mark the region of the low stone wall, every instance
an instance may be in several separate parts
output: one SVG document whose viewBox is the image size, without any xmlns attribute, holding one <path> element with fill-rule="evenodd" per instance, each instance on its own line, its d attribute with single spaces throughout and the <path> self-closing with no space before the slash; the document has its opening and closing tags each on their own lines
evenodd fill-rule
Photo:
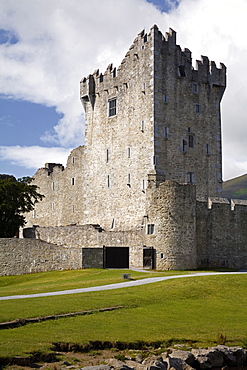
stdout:
<svg viewBox="0 0 247 370">
<path fill-rule="evenodd" d="M 247 268 L 247 202 L 234 200 L 231 201 L 221 198 L 217 200 L 215 198 L 209 205 L 208 202 L 197 202 L 196 212 L 197 228 L 196 232 L 197 240 L 198 268 L 224 268 L 243 269 Z"/>
<path fill-rule="evenodd" d="M 10 239 L 0 238 L 0 276 L 11 275 L 17 275 L 55 270 L 78 269 L 82 268 L 82 253 L 81 248 L 68 246 L 59 246 L 45 242 L 45 241 L 34 239 L 18 239 L 12 238 Z"/>
</svg>

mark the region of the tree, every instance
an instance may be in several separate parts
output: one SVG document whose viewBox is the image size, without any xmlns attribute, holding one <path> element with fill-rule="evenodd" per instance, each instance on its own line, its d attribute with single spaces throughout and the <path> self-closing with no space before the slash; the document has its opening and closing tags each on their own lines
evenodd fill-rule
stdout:
<svg viewBox="0 0 247 370">
<path fill-rule="evenodd" d="M 16 180 L 14 176 L 6 175 L 0 175 L 0 237 L 3 238 L 10 237 L 14 237 L 18 231 L 19 227 L 24 226 L 26 222 L 23 213 L 29 212 L 33 210 L 35 203 L 41 201 L 44 196 L 37 192 L 38 187 L 35 185 L 31 185 L 32 178 L 28 177 L 24 177 L 20 179 Z"/>
</svg>

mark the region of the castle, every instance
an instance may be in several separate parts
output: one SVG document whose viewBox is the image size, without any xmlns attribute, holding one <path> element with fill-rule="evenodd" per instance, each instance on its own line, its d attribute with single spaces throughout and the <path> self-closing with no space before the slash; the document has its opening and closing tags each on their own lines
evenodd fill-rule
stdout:
<svg viewBox="0 0 247 370">
<path fill-rule="evenodd" d="M 247 266 L 247 201 L 221 199 L 222 183 L 221 118 L 220 103 L 226 87 L 226 67 L 222 63 L 219 68 L 205 56 L 193 68 L 190 49 L 182 50 L 176 43 L 176 33 L 171 29 L 164 36 L 155 24 L 148 33 L 142 32 L 138 34 L 118 69 L 110 64 L 103 75 L 98 70 L 81 81 L 80 96 L 86 115 L 85 145 L 74 149 L 69 156 L 66 169 L 60 164 L 48 163 L 34 174 L 34 183 L 40 187 L 39 192 L 45 195 L 44 200 L 35 206 L 35 210 L 26 216 L 27 226 L 23 231 L 24 237 L 40 239 L 57 246 L 70 246 L 80 250 L 79 267 L 153 268 L 161 270 L 223 267 L 242 268 Z"/>
</svg>

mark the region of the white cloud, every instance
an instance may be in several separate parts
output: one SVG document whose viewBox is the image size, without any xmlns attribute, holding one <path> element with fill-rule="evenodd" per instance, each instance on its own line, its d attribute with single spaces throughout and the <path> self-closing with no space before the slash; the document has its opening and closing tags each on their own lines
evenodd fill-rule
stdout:
<svg viewBox="0 0 247 370">
<path fill-rule="evenodd" d="M 37 169 L 43 167 L 45 163 L 60 163 L 66 165 L 68 155 L 72 149 L 67 149 L 56 147 L 52 147 L 48 148 L 37 146 L 24 147 L 18 146 L 0 146 L 0 160 L 9 160 L 11 164 L 21 166 L 32 169 Z"/>
<path fill-rule="evenodd" d="M 245 102 L 247 98 L 247 76 L 245 72 L 247 56 L 247 45 L 246 41 L 247 27 L 246 17 L 247 11 L 247 0 L 180 0 L 180 5 L 168 14 L 162 13 L 151 4 L 143 0 L 51 0 L 21 0 L 0 0 L 1 9 L 0 16 L 0 27 L 14 33 L 18 39 L 18 43 L 0 45 L 0 93 L 42 104 L 56 107 L 64 116 L 50 132 L 45 132 L 42 139 L 59 145 L 75 146 L 82 144 L 84 123 L 83 110 L 79 100 L 79 82 L 82 77 L 91 73 L 97 68 L 104 72 L 108 64 L 113 63 L 118 66 L 136 35 L 145 27 L 147 31 L 155 22 L 164 34 L 170 26 L 177 31 L 177 40 L 182 48 L 187 47 L 191 50 L 195 59 L 200 59 L 201 54 L 206 55 L 217 63 L 222 62 L 228 67 L 228 86 L 223 101 L 222 107 L 224 147 L 225 179 L 247 171 L 246 160 L 247 156 L 246 149 L 247 126 L 245 120 Z M 166 2 L 172 4 L 178 2 L 170 0 Z"/>
</svg>

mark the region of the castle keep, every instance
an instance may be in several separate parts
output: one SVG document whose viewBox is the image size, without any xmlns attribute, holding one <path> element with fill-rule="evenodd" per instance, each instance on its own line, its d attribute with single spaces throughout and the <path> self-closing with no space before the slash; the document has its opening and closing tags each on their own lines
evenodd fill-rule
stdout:
<svg viewBox="0 0 247 370">
<path fill-rule="evenodd" d="M 247 265 L 247 203 L 221 198 L 222 177 L 221 126 L 220 104 L 226 85 L 226 67 L 222 63 L 219 68 L 205 56 L 193 68 L 190 49 L 182 50 L 176 43 L 176 34 L 172 29 L 164 36 L 154 25 L 149 33 L 141 32 L 134 41 L 118 69 L 110 64 L 103 75 L 98 69 L 80 82 L 80 96 L 86 117 L 85 145 L 74 149 L 69 156 L 66 169 L 60 164 L 48 163 L 34 174 L 34 182 L 45 197 L 27 217 L 27 228 L 23 230 L 24 237 L 31 237 L 64 247 L 79 248 L 80 267 L 144 267 L 160 269 L 191 269 L 199 267 L 227 267 L 240 268 Z"/>
</svg>

